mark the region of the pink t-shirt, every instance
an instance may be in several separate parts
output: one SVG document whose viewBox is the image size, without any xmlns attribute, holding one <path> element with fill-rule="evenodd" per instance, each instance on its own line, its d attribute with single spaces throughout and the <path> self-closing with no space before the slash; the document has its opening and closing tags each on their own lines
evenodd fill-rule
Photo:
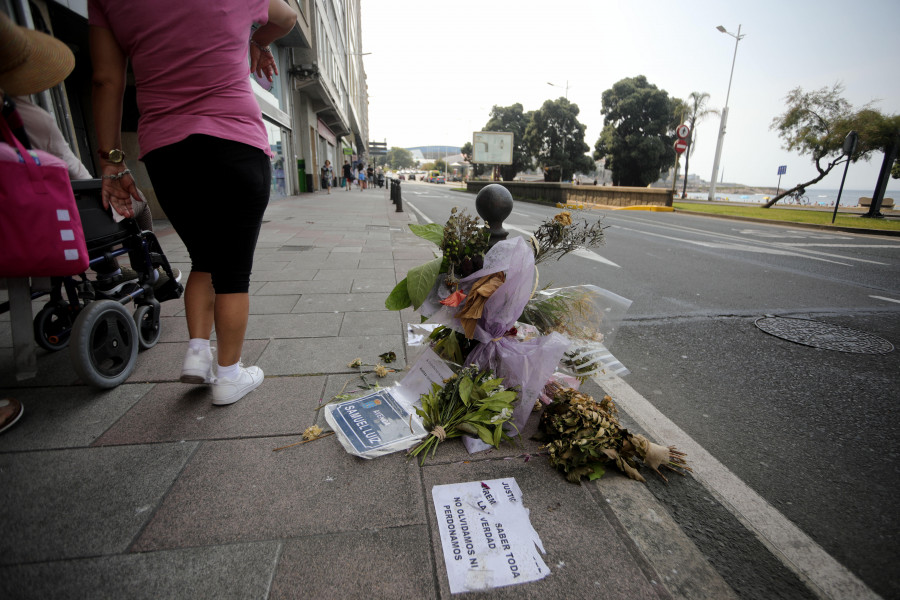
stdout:
<svg viewBox="0 0 900 600">
<path fill-rule="evenodd" d="M 181 0 L 88 0 L 89 25 L 109 28 L 131 62 L 137 89 L 137 102 L 140 113 L 138 134 L 141 156 L 157 148 L 178 142 L 193 134 L 203 134 L 240 142 L 271 152 L 260 109 L 251 89 L 248 52 L 252 23 L 265 24 L 268 19 L 268 0 L 219 0 L 196 2 Z"/>
</svg>

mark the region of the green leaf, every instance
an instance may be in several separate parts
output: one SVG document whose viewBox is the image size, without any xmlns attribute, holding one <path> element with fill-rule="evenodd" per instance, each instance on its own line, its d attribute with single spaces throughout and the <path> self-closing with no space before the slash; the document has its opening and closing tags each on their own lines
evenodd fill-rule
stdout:
<svg viewBox="0 0 900 600">
<path fill-rule="evenodd" d="M 468 405 L 471 394 L 473 387 L 473 381 L 468 377 L 464 377 L 459 384 L 459 394 L 464 404 Z"/>
<path fill-rule="evenodd" d="M 488 397 L 490 401 L 500 401 L 508 403 L 512 403 L 516 399 L 517 395 L 516 391 L 507 390 L 500 392 Z"/>
<path fill-rule="evenodd" d="M 487 380 L 483 381 L 481 385 L 486 390 L 491 391 L 503 383 L 503 378 L 494 378 Z"/>
<path fill-rule="evenodd" d="M 489 424 L 492 417 L 495 416 L 498 411 L 491 411 L 480 409 L 478 411 L 466 414 L 465 420 L 474 424 L 480 423 Z"/>
<path fill-rule="evenodd" d="M 435 345 L 435 350 L 443 359 L 460 365 L 463 362 L 462 351 L 459 345 L 457 336 L 455 332 L 451 331 L 446 337 Z"/>
<path fill-rule="evenodd" d="M 512 408 L 511 403 L 500 400 L 501 401 L 494 400 L 494 397 L 488 399 L 479 405 L 479 409 L 485 409 L 496 413 L 500 413 L 504 408 Z"/>
<path fill-rule="evenodd" d="M 419 224 L 409 224 L 410 230 L 416 235 L 424 239 L 432 242 L 439 246 L 440 246 L 443 240 L 444 230 L 444 226 L 437 223 L 430 223 L 425 225 Z"/>
<path fill-rule="evenodd" d="M 503 433 L 503 429 L 502 424 L 498 424 L 495 428 L 493 436 L 493 446 L 499 448 Z"/>
<path fill-rule="evenodd" d="M 456 428 L 460 431 L 472 435 L 477 435 L 477 431 L 473 425 L 465 422 L 460 422 L 462 423 L 457 424 Z"/>
<path fill-rule="evenodd" d="M 411 305 L 411 300 L 408 292 L 407 283 L 407 278 L 405 278 L 396 285 L 387 298 L 385 302 L 385 307 L 389 310 L 402 310 Z"/>
<path fill-rule="evenodd" d="M 476 429 L 481 440 L 485 442 L 486 444 L 493 445 L 493 437 L 491 433 L 487 428 L 482 425 L 472 423 Z"/>
<path fill-rule="evenodd" d="M 601 478 L 605 474 L 605 470 L 600 463 L 594 463 L 593 468 L 593 472 L 588 475 L 588 479 L 591 481 Z"/>
<path fill-rule="evenodd" d="M 417 309 L 421 306 L 432 288 L 439 273 L 442 258 L 437 258 L 425 264 L 414 268 L 409 271 L 406 277 L 408 294 L 414 308 Z"/>
</svg>

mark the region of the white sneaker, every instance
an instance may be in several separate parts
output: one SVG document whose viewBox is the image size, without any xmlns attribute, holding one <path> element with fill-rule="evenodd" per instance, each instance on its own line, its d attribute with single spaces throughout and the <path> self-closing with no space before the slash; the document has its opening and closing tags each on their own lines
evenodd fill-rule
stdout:
<svg viewBox="0 0 900 600">
<path fill-rule="evenodd" d="M 207 384 L 212 383 L 216 380 L 213 371 L 213 347 L 209 351 L 201 350 L 197 350 L 189 348 L 184 358 L 182 372 L 180 378 L 181 383 L 196 384 Z"/>
<path fill-rule="evenodd" d="M 236 378 L 227 380 L 219 378 L 214 381 L 212 390 L 213 392 L 213 405 L 228 405 L 234 403 L 259 386 L 264 379 L 263 371 L 257 366 L 245 367 L 240 363 L 240 373 Z"/>
</svg>

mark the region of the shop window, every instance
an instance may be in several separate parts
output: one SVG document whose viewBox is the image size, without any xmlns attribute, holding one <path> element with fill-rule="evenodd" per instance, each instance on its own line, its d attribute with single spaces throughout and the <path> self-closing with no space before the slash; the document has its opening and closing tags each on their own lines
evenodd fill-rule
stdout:
<svg viewBox="0 0 900 600">
<path fill-rule="evenodd" d="M 267 132 L 270 148 L 274 156 L 271 158 L 272 166 L 271 197 L 276 198 L 284 197 L 287 193 L 287 185 L 285 165 L 285 152 L 284 141 L 286 138 L 281 127 L 266 120 L 264 121 Z"/>
</svg>

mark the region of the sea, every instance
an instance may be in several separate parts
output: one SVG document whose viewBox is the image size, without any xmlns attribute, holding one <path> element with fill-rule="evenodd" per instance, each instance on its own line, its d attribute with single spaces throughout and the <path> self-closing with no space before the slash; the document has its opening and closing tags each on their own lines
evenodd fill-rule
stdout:
<svg viewBox="0 0 900 600">
<path fill-rule="evenodd" d="M 838 189 L 821 189 L 812 187 L 806 189 L 806 195 L 809 201 L 809 205 L 828 207 L 833 207 L 838 198 Z M 756 204 L 764 204 L 776 194 L 735 194 L 716 192 L 717 199 L 721 201 L 727 201 Z M 840 206 L 849 208 L 859 206 L 859 197 L 873 197 L 874 189 L 860 190 L 844 189 L 841 193 Z M 894 198 L 894 205 L 900 205 L 900 190 L 887 190 L 884 198 Z M 687 192 L 688 199 L 698 199 L 707 200 L 707 193 L 693 192 Z M 793 205 L 789 198 L 782 198 L 777 205 Z"/>
</svg>

